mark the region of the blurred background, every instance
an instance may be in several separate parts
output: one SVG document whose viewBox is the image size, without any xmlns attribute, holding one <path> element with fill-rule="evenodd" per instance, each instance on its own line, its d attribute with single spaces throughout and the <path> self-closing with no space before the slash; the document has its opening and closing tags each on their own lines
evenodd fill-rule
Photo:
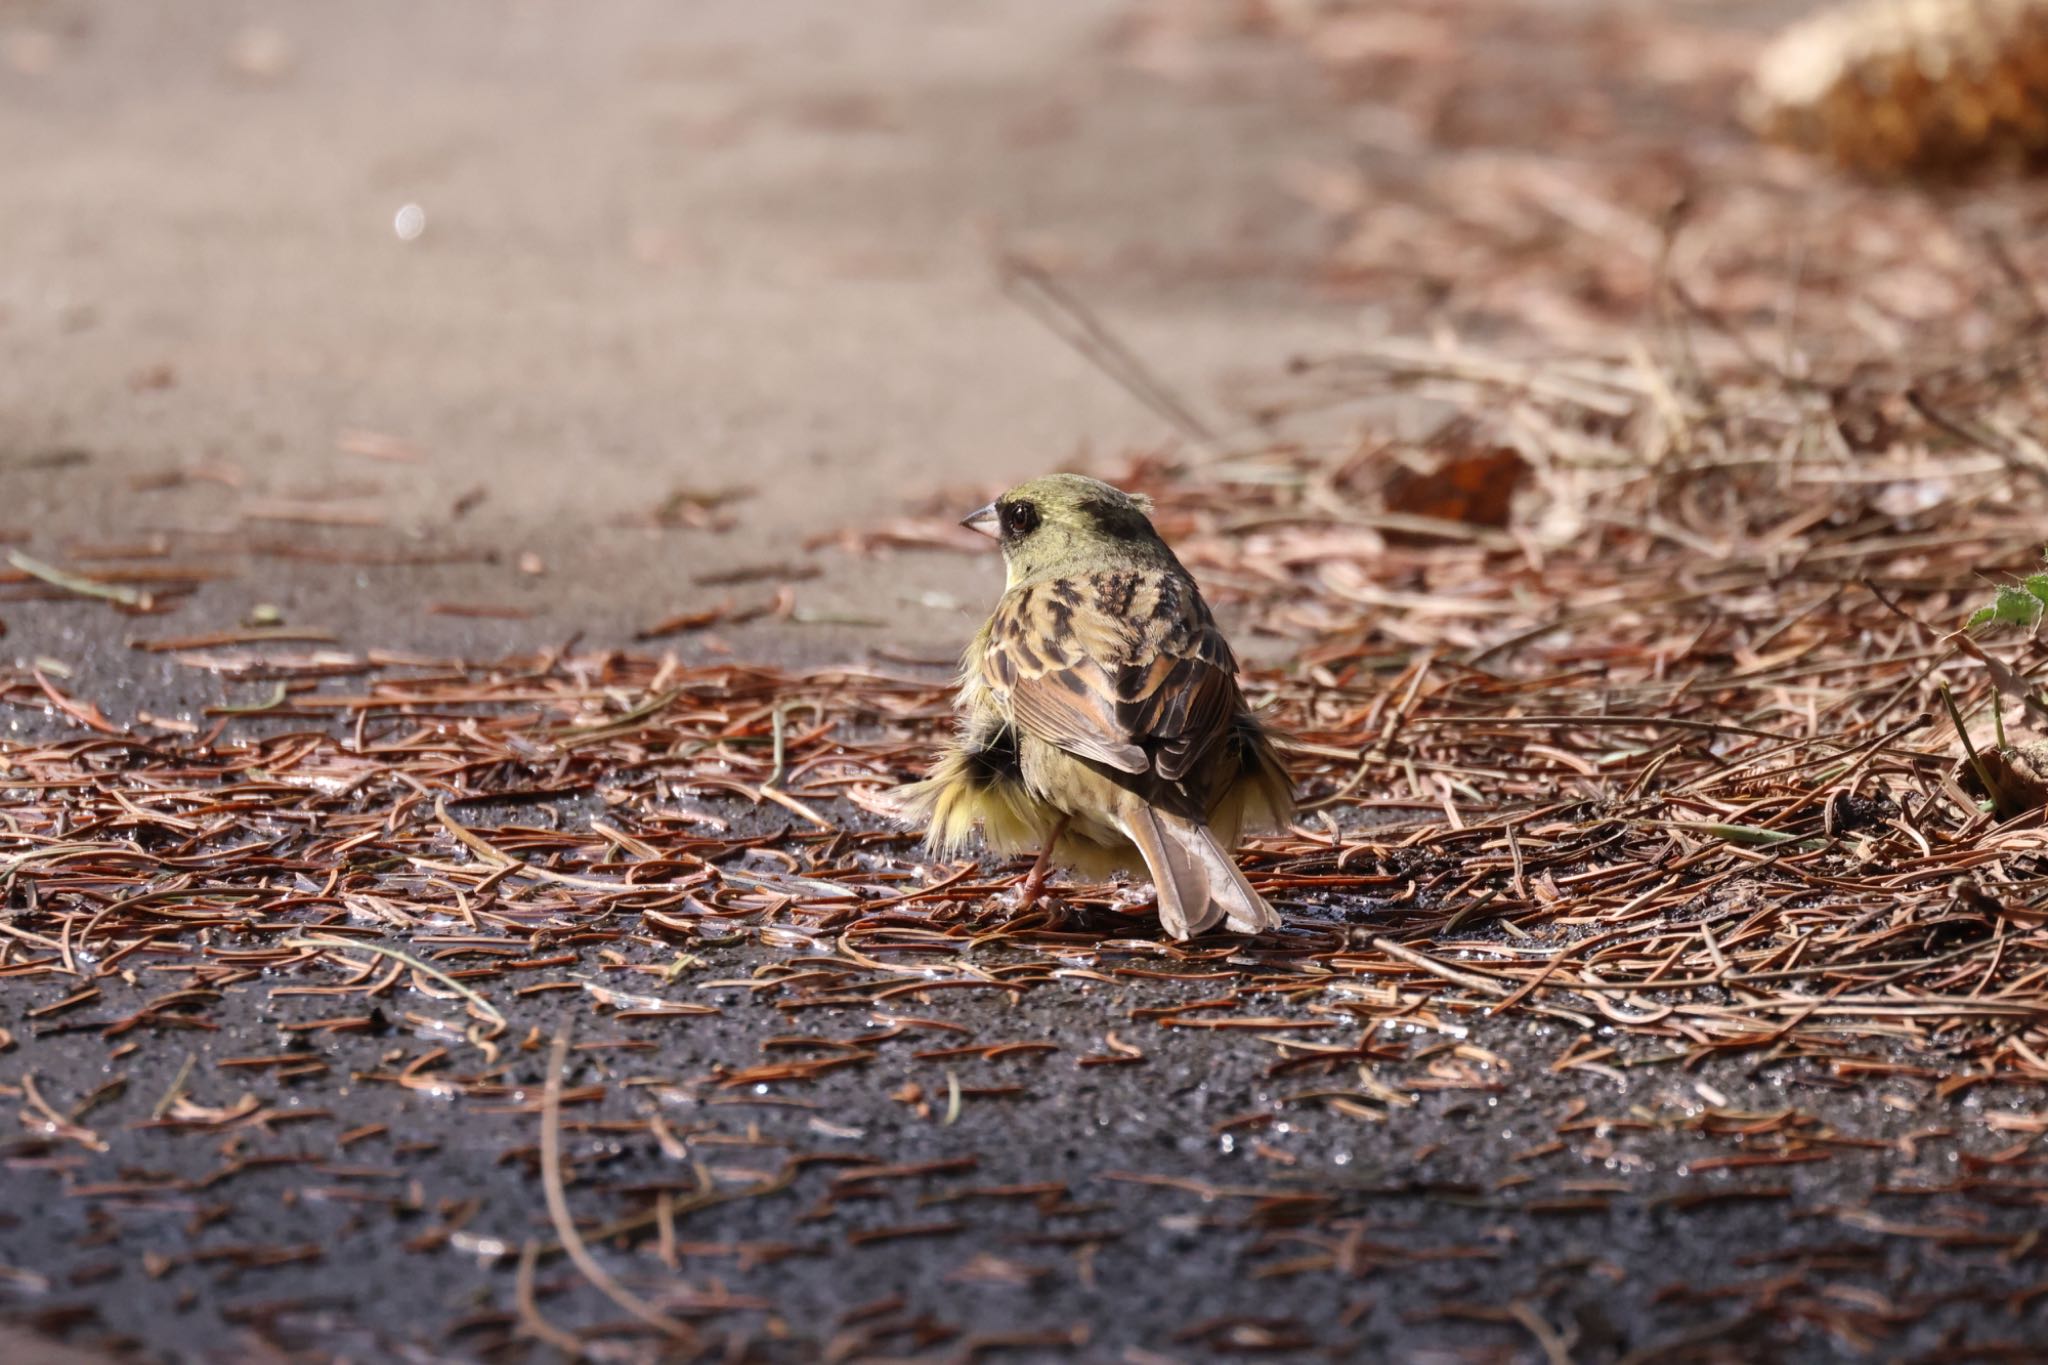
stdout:
<svg viewBox="0 0 2048 1365">
<path fill-rule="evenodd" d="M 1342 155 L 1342 117 L 1312 112 L 1281 50 L 1208 55 L 1186 38 L 1152 43 L 1113 7 L 1073 0 L 620 3 L 594 7 L 489 0 L 365 4 L 0 0 L 0 480 L 0 538 L 72 567 L 108 567 L 93 551 L 149 549 L 211 573 L 204 597 L 228 615 L 264 604 L 335 627 L 372 612 L 386 643 L 531 634 L 532 615 L 618 633 L 732 594 L 694 578 L 801 559 L 804 539 L 899 514 L 908 500 L 1162 440 L 1166 427 L 1004 297 L 993 262 L 1016 248 L 1069 275 L 1164 377 L 1203 395 L 1228 371 L 1349 337 L 1358 306 L 1318 288 L 1316 215 L 1278 185 L 1289 164 Z M 833 611 L 895 616 L 903 607 L 824 586 L 805 591 Z M 913 607 L 904 631 L 949 639 L 959 626 Z M 16 634 L 51 615 L 13 609 Z"/>
</svg>

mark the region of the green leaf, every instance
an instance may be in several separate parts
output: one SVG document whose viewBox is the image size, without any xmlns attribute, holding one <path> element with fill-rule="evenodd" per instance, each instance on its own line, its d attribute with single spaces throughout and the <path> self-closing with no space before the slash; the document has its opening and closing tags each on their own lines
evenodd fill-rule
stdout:
<svg viewBox="0 0 2048 1365">
<path fill-rule="evenodd" d="M 2043 604 L 2048 604 L 2048 573 L 2037 573 L 2024 579 L 2022 585 L 2026 592 Z"/>
<path fill-rule="evenodd" d="M 2038 597 L 2031 591 L 2009 585 L 1999 585 L 1993 605 L 1982 609 L 1972 615 L 1968 623 L 1971 628 L 1986 624 L 2006 624 L 2032 627 L 2040 621 L 2048 598 Z M 2039 575 L 2044 580 L 2048 580 L 2048 575 Z M 2048 589 L 2048 581 L 2044 581 L 2043 587 Z"/>
</svg>

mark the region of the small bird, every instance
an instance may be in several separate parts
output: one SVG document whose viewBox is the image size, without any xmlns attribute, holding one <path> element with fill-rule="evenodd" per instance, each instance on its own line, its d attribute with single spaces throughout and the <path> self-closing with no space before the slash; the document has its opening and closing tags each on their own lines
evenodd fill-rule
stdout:
<svg viewBox="0 0 2048 1365">
<path fill-rule="evenodd" d="M 961 523 L 996 538 L 1007 562 L 1007 591 L 963 657 L 958 735 L 926 778 L 902 791 L 905 818 L 926 824 L 928 848 L 944 857 L 960 851 L 978 826 L 986 845 L 1000 854 L 1040 851 L 1024 890 L 1024 905 L 1035 900 L 1053 861 L 1097 877 L 1142 863 L 1156 887 L 1160 922 L 1182 940 L 1221 922 L 1248 934 L 1277 927 L 1280 918 L 1246 880 L 1230 854 L 1243 829 L 1279 827 L 1294 807 L 1291 782 L 1262 725 L 1249 713 L 1236 682 L 1236 662 L 1195 583 L 1149 521 L 1150 501 L 1083 475 L 1057 474 L 1020 484 Z"/>
</svg>

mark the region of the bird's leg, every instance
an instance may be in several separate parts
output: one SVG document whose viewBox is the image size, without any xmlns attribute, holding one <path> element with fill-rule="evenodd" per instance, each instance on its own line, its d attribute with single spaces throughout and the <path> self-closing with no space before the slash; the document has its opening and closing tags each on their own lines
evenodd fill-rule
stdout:
<svg viewBox="0 0 2048 1365">
<path fill-rule="evenodd" d="M 1017 910 L 1022 911 L 1032 908 L 1040 899 L 1051 869 L 1053 852 L 1058 841 L 1062 836 L 1072 816 L 1063 815 L 1054 827 L 1023 883 Z"/>
</svg>

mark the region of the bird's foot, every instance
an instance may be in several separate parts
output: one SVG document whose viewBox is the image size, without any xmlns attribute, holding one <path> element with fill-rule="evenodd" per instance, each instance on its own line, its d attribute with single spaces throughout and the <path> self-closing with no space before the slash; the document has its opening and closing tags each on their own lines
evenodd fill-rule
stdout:
<svg viewBox="0 0 2048 1365">
<path fill-rule="evenodd" d="M 1020 913 L 1035 907 L 1044 897 L 1045 887 L 1052 869 L 1053 851 L 1068 824 L 1068 817 L 1062 817 L 1055 826 L 1020 886 L 1017 908 Z"/>
<path fill-rule="evenodd" d="M 1019 886 L 1016 908 L 1019 913 L 1028 911 L 1047 903 L 1058 904 L 1057 897 L 1049 896 L 1046 889 L 1049 869 L 1042 864 L 1034 867 Z"/>
</svg>

